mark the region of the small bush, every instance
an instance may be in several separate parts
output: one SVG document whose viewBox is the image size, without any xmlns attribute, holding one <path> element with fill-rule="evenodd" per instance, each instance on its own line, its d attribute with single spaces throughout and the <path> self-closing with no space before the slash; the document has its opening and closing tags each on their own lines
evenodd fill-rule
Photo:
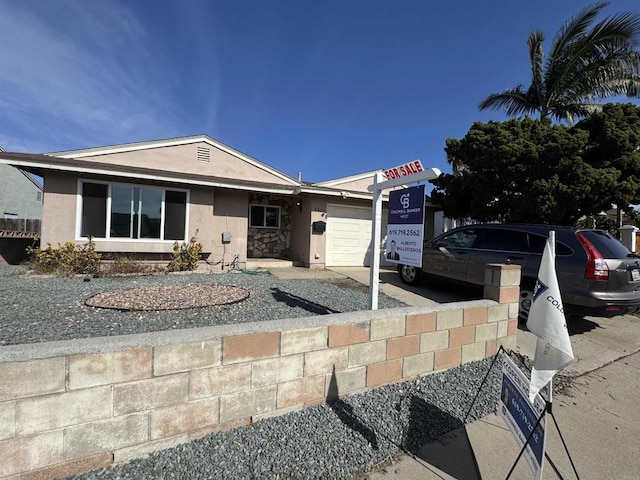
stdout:
<svg viewBox="0 0 640 480">
<path fill-rule="evenodd" d="M 186 271 L 193 271 L 197 269 L 203 246 L 197 242 L 196 237 L 198 232 L 196 230 L 196 234 L 190 239 L 188 243 L 183 242 L 180 246 L 176 240 L 173 247 L 172 259 L 167 268 L 167 272 Z"/>
<path fill-rule="evenodd" d="M 47 248 L 43 250 L 33 245 L 27 248 L 27 253 L 30 257 L 30 263 L 31 267 L 36 273 L 45 274 L 53 274 L 67 276 L 78 274 L 88 274 L 93 275 L 99 273 L 101 255 L 95 252 L 95 243 L 90 239 L 88 243 L 83 245 L 79 245 L 72 242 L 67 242 L 63 245 L 58 244 L 56 248 L 52 247 L 50 243 L 47 243 Z"/>
<path fill-rule="evenodd" d="M 135 274 L 146 275 L 164 271 L 164 267 L 154 265 L 133 259 L 125 255 L 114 255 L 103 259 L 100 268 L 100 274 L 104 276 L 109 276 Z"/>
</svg>

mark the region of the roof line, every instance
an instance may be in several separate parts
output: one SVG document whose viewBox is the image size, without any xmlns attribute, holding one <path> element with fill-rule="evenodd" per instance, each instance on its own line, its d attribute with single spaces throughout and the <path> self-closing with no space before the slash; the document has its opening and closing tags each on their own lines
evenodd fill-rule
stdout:
<svg viewBox="0 0 640 480">
<path fill-rule="evenodd" d="M 237 157 L 253 165 L 297 186 L 300 183 L 294 178 L 244 153 L 216 140 L 205 134 L 198 135 L 140 142 L 99 147 L 84 149 L 49 153 L 48 155 L 64 158 L 75 158 L 105 155 L 111 153 L 118 153 L 127 152 L 152 148 L 159 148 L 171 146 L 184 145 L 199 142 L 204 142 L 227 153 Z"/>
<path fill-rule="evenodd" d="M 318 186 L 330 186 L 351 181 L 356 181 L 365 178 L 369 177 L 373 177 L 376 172 L 382 172 L 382 169 L 372 171 L 334 179 L 321 182 L 314 183 L 311 185 Z"/>
</svg>

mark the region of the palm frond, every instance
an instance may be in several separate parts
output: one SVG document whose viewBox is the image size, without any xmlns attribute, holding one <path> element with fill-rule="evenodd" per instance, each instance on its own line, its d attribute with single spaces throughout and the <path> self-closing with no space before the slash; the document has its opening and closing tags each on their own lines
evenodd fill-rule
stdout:
<svg viewBox="0 0 640 480">
<path fill-rule="evenodd" d="M 532 75 L 531 83 L 526 92 L 522 86 L 489 96 L 479 105 L 480 109 L 504 110 L 509 116 L 519 116 L 539 112 L 541 118 L 553 117 L 557 120 L 572 123 L 577 118 L 589 115 L 596 101 L 602 99 L 623 94 L 640 97 L 640 53 L 635 49 L 640 43 L 640 13 L 626 12 L 615 14 L 595 23 L 598 15 L 608 3 L 602 2 L 584 8 L 568 20 L 560 29 L 553 40 L 550 52 L 546 57 L 543 49 L 544 33 L 536 29 L 529 35 L 527 43 Z"/>
<path fill-rule="evenodd" d="M 587 29 L 595 19 L 600 12 L 608 3 L 603 2 L 593 5 L 587 6 L 575 14 L 562 26 L 553 40 L 549 58 L 551 60 L 561 57 L 567 46 L 572 44 L 578 38 L 584 35 Z"/>
<path fill-rule="evenodd" d="M 493 110 L 505 110 L 508 116 L 520 116 L 537 112 L 536 106 L 531 103 L 529 98 L 523 90 L 521 84 L 515 88 L 503 91 L 503 92 L 490 95 L 478 105 L 480 110 L 490 109 Z"/>
<path fill-rule="evenodd" d="M 543 67 L 544 55 L 543 49 L 544 35 L 542 31 L 538 30 L 531 33 L 528 39 L 528 47 L 530 59 L 530 63 L 532 72 L 532 85 L 533 89 L 537 94 L 538 98 L 542 98 L 544 94 L 544 78 L 543 80 L 544 71 Z"/>
</svg>

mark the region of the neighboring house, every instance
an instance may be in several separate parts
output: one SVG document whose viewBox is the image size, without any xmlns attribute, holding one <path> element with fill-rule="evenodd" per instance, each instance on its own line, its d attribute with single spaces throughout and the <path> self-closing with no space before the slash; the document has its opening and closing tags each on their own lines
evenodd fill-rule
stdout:
<svg viewBox="0 0 640 480">
<path fill-rule="evenodd" d="M 97 251 L 130 254 L 150 258 L 168 258 L 175 241 L 183 242 L 196 235 L 210 264 L 223 268 L 236 258 L 242 263 L 251 258 L 282 258 L 292 260 L 297 266 L 316 267 L 370 265 L 372 194 L 366 190 L 372 182 L 374 172 L 313 184 L 293 178 L 205 135 L 187 137 L 54 153 L 46 155 L 0 152 L 0 163 L 20 168 L 44 178 L 44 206 L 42 218 L 41 244 L 59 244 L 71 240 L 81 243 L 93 239 Z"/>
<path fill-rule="evenodd" d="M 0 218 L 40 219 L 42 217 L 43 203 L 43 190 L 41 184 L 33 176 L 26 172 L 10 165 L 0 164 Z M 4 152 L 0 148 L 0 156 Z"/>
</svg>

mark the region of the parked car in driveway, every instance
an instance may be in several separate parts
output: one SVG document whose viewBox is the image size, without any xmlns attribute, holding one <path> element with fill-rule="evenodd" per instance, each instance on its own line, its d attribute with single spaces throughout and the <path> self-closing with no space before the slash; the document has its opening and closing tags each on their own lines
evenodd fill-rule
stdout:
<svg viewBox="0 0 640 480">
<path fill-rule="evenodd" d="M 478 224 L 455 228 L 423 244 L 422 270 L 412 266 L 398 265 L 398 270 L 404 283 L 416 285 L 425 277 L 432 277 L 479 285 L 483 285 L 485 265 L 491 263 L 521 264 L 520 321 L 526 320 L 533 296 L 533 292 L 545 244 L 551 230 L 556 231 L 556 269 L 566 316 L 582 316 L 611 317 L 640 311 L 640 258 L 607 232 L 602 230 L 539 225 Z"/>
</svg>

